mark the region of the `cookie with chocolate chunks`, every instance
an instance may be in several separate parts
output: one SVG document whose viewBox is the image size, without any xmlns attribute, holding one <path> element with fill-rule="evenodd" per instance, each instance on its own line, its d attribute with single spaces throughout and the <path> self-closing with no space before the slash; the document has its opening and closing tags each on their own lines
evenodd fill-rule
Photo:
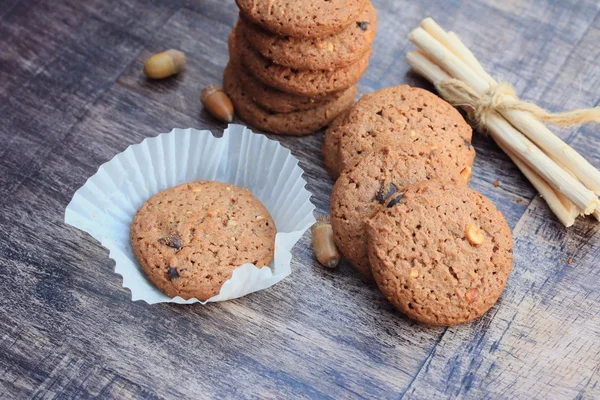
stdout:
<svg viewBox="0 0 600 400">
<path fill-rule="evenodd" d="M 238 49 L 241 62 L 251 75 L 268 86 L 293 94 L 312 97 L 343 91 L 352 86 L 356 85 L 368 67 L 371 53 L 370 49 L 355 62 L 347 67 L 332 71 L 322 70 L 299 70 L 276 64 L 251 48 L 247 39 L 241 34 L 241 30 L 237 25 L 229 39 L 235 43 L 229 47 Z"/>
<path fill-rule="evenodd" d="M 336 69 L 345 68 L 356 62 L 369 51 L 376 33 L 377 25 L 377 12 L 370 2 L 356 20 L 339 33 L 321 38 L 309 39 L 304 39 L 275 35 L 246 20 L 241 17 L 239 26 L 249 45 L 263 56 L 277 64 L 287 67 L 303 70 L 325 70 L 332 71 Z"/>
<path fill-rule="evenodd" d="M 313 96 L 307 96 L 297 95 L 281 91 L 266 85 L 249 74 L 245 68 L 237 68 L 237 78 L 244 90 L 255 104 L 266 110 L 276 113 L 289 113 L 299 111 L 303 111 L 317 108 L 325 104 L 335 101 L 344 94 L 344 91 L 329 94 Z M 239 56 L 234 41 L 230 41 L 230 64 L 240 65 Z"/>
<path fill-rule="evenodd" d="M 356 20 L 367 4 L 369 0 L 338 0 L 316 1 L 290 0 L 235 0 L 241 13 L 246 19 L 278 35 L 305 38 L 312 38 L 325 36 L 338 33 Z"/>
<path fill-rule="evenodd" d="M 395 206 L 382 210 L 367 222 L 368 253 L 374 278 L 382 292 L 393 305 L 410 318 L 426 324 L 446 326 L 468 322 L 482 315 L 495 304 L 503 290 L 513 265 L 513 243 L 510 229 L 503 216 L 488 198 L 467 187 L 454 184 L 432 181 L 413 185 L 406 189 L 402 199 Z"/>
<path fill-rule="evenodd" d="M 284 113 L 273 113 L 261 108 L 254 102 L 250 93 L 246 92 L 239 79 L 242 72 L 238 72 L 241 67 L 231 62 L 225 69 L 223 84 L 224 89 L 233 103 L 237 114 L 243 121 L 252 126 L 263 131 L 277 134 L 302 136 L 311 134 L 328 125 L 338 115 L 346 110 L 353 104 L 356 93 L 356 86 L 352 87 L 343 92 L 339 97 L 327 103 L 322 104 L 317 107 L 306 110 Z"/>
<path fill-rule="evenodd" d="M 387 207 L 392 207 L 400 200 L 407 186 L 423 181 L 433 180 L 453 181 L 465 185 L 469 182 L 462 177 L 458 168 L 439 152 L 423 148 L 420 153 L 416 146 L 406 145 L 402 147 L 383 147 L 361 158 L 359 162 L 342 173 L 334 186 L 331 198 L 330 213 L 335 242 L 339 250 L 358 272 L 370 279 L 372 275 L 368 257 L 365 221 Z"/>
<path fill-rule="evenodd" d="M 337 166 L 337 175 L 354 163 L 355 159 L 379 146 L 392 143 L 401 143 L 426 145 L 434 149 L 441 149 L 458 166 L 471 168 L 476 153 L 471 145 L 472 130 L 458 111 L 452 106 L 434 94 L 422 89 L 402 85 L 379 90 L 365 95 L 351 108 L 342 125 L 330 133 L 335 135 L 335 139 L 328 139 L 332 142 L 337 142 L 337 150 L 324 154 L 326 165 Z"/>
<path fill-rule="evenodd" d="M 151 197 L 136 213 L 130 228 L 130 239 L 133 251 L 145 275 L 157 288 L 170 297 L 180 296 L 185 299 L 196 298 L 200 300 L 206 300 L 218 294 L 222 285 L 230 278 L 237 267 L 250 262 L 259 267 L 271 265 L 274 255 L 276 229 L 275 224 L 266 208 L 249 190 L 214 181 L 197 181 L 170 188 Z"/>
</svg>

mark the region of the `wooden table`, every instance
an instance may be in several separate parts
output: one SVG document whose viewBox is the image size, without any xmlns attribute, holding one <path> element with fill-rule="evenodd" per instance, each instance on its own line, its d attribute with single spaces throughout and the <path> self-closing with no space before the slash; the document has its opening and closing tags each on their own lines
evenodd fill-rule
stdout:
<svg viewBox="0 0 600 400">
<path fill-rule="evenodd" d="M 294 249 L 293 275 L 271 289 L 238 300 L 206 306 L 149 305 L 131 301 L 106 251 L 88 235 L 63 224 L 64 209 L 73 194 L 99 166 L 130 145 L 176 127 L 224 129 L 200 109 L 199 92 L 206 85 L 219 82 L 228 59 L 226 39 L 238 13 L 233 1 L 219 0 L 2 0 L 0 7 L 0 268 L 2 272 L 0 311 L 0 398 L 177 398 L 513 398 L 600 398 L 600 223 L 580 219 L 572 229 L 564 229 L 509 159 L 483 134 L 473 140 L 478 153 L 471 186 L 491 198 L 507 218 L 515 237 L 515 267 L 499 303 L 477 322 L 452 328 L 431 328 L 415 324 L 392 309 L 373 284 L 364 283 L 348 265 L 332 272 L 319 268 L 313 260 L 308 233 Z M 411 47 L 405 36 L 424 16 L 433 15 L 445 28 L 458 32 L 494 75 L 513 83 L 522 96 L 554 111 L 600 104 L 600 4 L 595 0 L 512 1 L 498 0 L 448 1 L 374 0 L 381 20 L 371 65 L 360 85 L 360 93 L 402 83 L 426 85 L 409 71 L 403 57 Z M 307 138 L 277 137 L 299 158 L 319 214 L 326 213 L 332 183 L 327 177 L 320 157 L 321 133 Z M 186 73 L 162 82 L 147 82 L 140 73 L 143 62 L 150 54 L 169 48 L 178 48 L 189 54 Z M 571 145 L 600 167 L 600 136 L 597 124 L 557 132 Z"/>
</svg>

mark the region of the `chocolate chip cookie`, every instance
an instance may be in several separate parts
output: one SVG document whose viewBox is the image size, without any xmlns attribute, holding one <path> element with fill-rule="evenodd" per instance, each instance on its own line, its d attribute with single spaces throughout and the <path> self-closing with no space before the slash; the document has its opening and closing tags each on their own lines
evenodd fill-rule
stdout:
<svg viewBox="0 0 600 400">
<path fill-rule="evenodd" d="M 433 149 L 440 149 L 460 167 L 471 167 L 476 153 L 471 145 L 472 129 L 456 109 L 442 99 L 425 90 L 402 85 L 384 89 L 364 95 L 351 109 L 345 119 L 344 124 L 335 130 L 335 138 L 328 141 L 337 142 L 337 151 L 332 151 L 324 154 L 325 157 L 331 157 L 335 160 L 326 160 L 327 165 L 337 165 L 339 173 L 352 164 L 354 159 L 378 146 L 388 143 L 414 143 L 429 146 Z"/>
<path fill-rule="evenodd" d="M 275 113 L 284 113 L 314 109 L 339 98 L 345 91 L 322 95 L 312 96 L 303 96 L 284 92 L 266 85 L 249 74 L 245 68 L 238 68 L 238 78 L 244 90 L 255 103 L 262 108 Z M 236 56 L 237 52 L 232 49 L 230 62 L 240 66 L 240 63 Z"/>
<path fill-rule="evenodd" d="M 180 296 L 185 299 L 196 298 L 200 300 L 206 300 L 218 294 L 222 285 L 230 278 L 237 267 L 250 262 L 258 267 L 269 266 L 273 260 L 276 231 L 275 223 L 266 208 L 249 190 L 214 181 L 198 181 L 170 188 L 151 197 L 136 213 L 130 228 L 130 238 L 134 254 L 147 278 L 160 290 L 170 297 Z"/>
<path fill-rule="evenodd" d="M 348 89 L 338 98 L 330 102 L 308 110 L 285 113 L 273 113 L 261 108 L 254 103 L 249 93 L 245 91 L 239 79 L 241 72 L 235 70 L 241 68 L 231 62 L 227 67 L 224 74 L 224 89 L 231 99 L 237 115 L 248 124 L 253 126 L 263 131 L 285 135 L 294 135 L 299 136 L 311 134 L 328 125 L 338 115 L 343 112 L 353 104 L 356 93 L 356 87 L 354 86 Z"/>
<path fill-rule="evenodd" d="M 242 18 L 239 26 L 249 45 L 263 56 L 277 64 L 287 67 L 303 70 L 326 70 L 331 71 L 347 67 L 356 62 L 369 51 L 376 33 L 377 25 L 377 14 L 373 5 L 369 2 L 362 13 L 347 27 L 339 33 L 321 38 L 309 39 L 275 35 Z"/>
<path fill-rule="evenodd" d="M 239 52 L 239 59 L 250 74 L 268 86 L 273 87 L 285 92 L 311 97 L 345 90 L 349 87 L 356 85 L 368 67 L 371 49 L 355 63 L 347 67 L 333 71 L 317 70 L 298 70 L 276 64 L 262 56 L 251 48 L 241 33 L 240 29 L 236 26 L 233 33 L 229 38 L 235 42 L 229 48 Z"/>
<path fill-rule="evenodd" d="M 488 198 L 466 187 L 448 183 L 428 182 L 410 186 L 402 197 L 391 200 L 392 206 L 384 209 L 367 222 L 368 250 L 373 274 L 378 285 L 383 293 L 393 305 L 410 318 L 427 324 L 448 326 L 463 323 L 481 316 L 495 304 L 504 288 L 513 264 L 511 232 L 503 216 Z"/>
<path fill-rule="evenodd" d="M 358 163 L 343 172 L 334 186 L 331 198 L 330 213 L 335 242 L 339 250 L 358 272 L 370 279 L 372 275 L 368 257 L 366 234 L 364 222 L 385 208 L 395 199 L 404 192 L 409 185 L 430 180 L 454 181 L 465 186 L 469 181 L 461 176 L 461 171 L 446 157 L 436 150 L 432 151 L 425 147 L 421 153 L 414 145 L 404 145 L 404 147 L 382 147 L 362 157 Z"/>
<path fill-rule="evenodd" d="M 341 31 L 355 20 L 361 13 L 369 0 L 333 0 L 321 1 L 299 0 L 235 0 L 244 18 L 278 35 L 308 38 L 325 36 L 337 33 Z"/>
</svg>

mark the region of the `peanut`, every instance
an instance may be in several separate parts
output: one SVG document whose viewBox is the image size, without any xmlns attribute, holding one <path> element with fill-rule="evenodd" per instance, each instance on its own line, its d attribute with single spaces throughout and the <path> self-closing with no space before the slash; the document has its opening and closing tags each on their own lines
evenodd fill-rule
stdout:
<svg viewBox="0 0 600 400">
<path fill-rule="evenodd" d="M 482 244 L 484 241 L 485 237 L 484 235 L 478 227 L 474 224 L 468 224 L 465 231 L 467 240 L 468 240 L 470 244 L 474 246 L 478 246 Z"/>
<path fill-rule="evenodd" d="M 470 288 L 465 294 L 465 299 L 466 299 L 468 303 L 472 303 L 476 301 L 479 297 L 479 290 L 476 288 Z"/>
<path fill-rule="evenodd" d="M 470 166 L 466 166 L 460 173 L 461 176 L 467 184 L 469 183 L 471 176 L 472 172 L 472 168 Z"/>
<path fill-rule="evenodd" d="M 327 268 L 335 268 L 338 266 L 340 259 L 340 255 L 333 238 L 333 232 L 329 217 L 324 216 L 318 218 L 317 221 L 313 226 L 311 230 L 313 235 L 313 251 L 320 264 Z"/>
<path fill-rule="evenodd" d="M 153 55 L 147 59 L 144 65 L 144 72 L 147 77 L 153 79 L 162 79 L 179 73 L 185 65 L 186 61 L 185 53 L 175 49 L 171 49 L 164 52 L 158 53 Z"/>
</svg>

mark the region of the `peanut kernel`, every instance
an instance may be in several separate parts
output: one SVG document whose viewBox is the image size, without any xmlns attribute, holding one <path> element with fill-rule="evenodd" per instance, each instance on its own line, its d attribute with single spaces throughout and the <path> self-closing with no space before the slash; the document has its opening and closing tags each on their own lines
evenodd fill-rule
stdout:
<svg viewBox="0 0 600 400">
<path fill-rule="evenodd" d="M 465 298 L 467 302 L 472 303 L 476 301 L 478 299 L 479 295 L 479 290 L 476 288 L 470 288 L 465 294 Z"/>
<path fill-rule="evenodd" d="M 147 59 L 144 65 L 144 72 L 149 79 L 162 79 L 179 73 L 183 68 L 186 62 L 186 57 L 184 53 L 178 50 L 171 49 L 164 52 L 158 53 L 153 55 Z"/>
<path fill-rule="evenodd" d="M 461 176 L 467 184 L 469 181 L 472 173 L 472 169 L 470 166 L 466 166 L 460 173 Z"/>
<path fill-rule="evenodd" d="M 469 224 L 466 228 L 466 237 L 470 244 L 476 246 L 478 246 L 482 244 L 484 240 L 484 235 L 475 224 Z"/>
<path fill-rule="evenodd" d="M 334 241 L 332 227 L 330 223 L 330 217 L 322 216 L 317 219 L 317 221 L 311 229 L 313 236 L 313 250 L 315 257 L 321 265 L 327 268 L 336 268 L 338 265 L 341 257 Z"/>
</svg>

